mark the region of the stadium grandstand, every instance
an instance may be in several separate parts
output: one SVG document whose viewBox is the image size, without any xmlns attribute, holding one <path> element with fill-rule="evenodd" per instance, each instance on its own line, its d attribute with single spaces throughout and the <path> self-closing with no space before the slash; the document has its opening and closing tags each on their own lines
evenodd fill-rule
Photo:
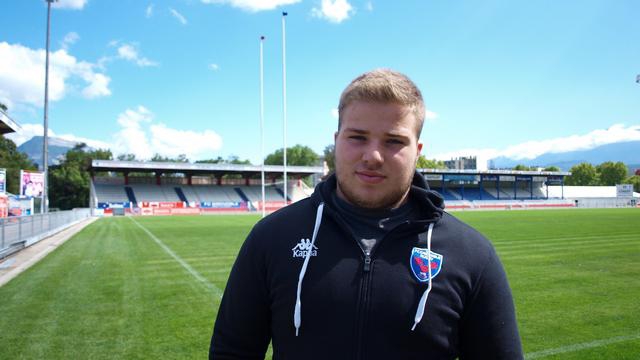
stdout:
<svg viewBox="0 0 640 360">
<path fill-rule="evenodd" d="M 303 178 L 311 177 L 316 183 L 323 174 L 323 167 L 295 166 L 287 166 L 289 177 L 286 201 L 282 180 L 283 166 L 265 166 L 265 200 L 262 202 L 261 166 L 229 164 L 218 164 L 120 161 L 106 160 L 94 160 L 91 167 L 90 206 L 101 213 L 156 215 L 185 214 L 194 214 L 216 212 L 246 212 L 262 210 L 272 211 L 310 195 L 312 189 L 304 183 Z"/>
<path fill-rule="evenodd" d="M 322 166 L 288 166 L 287 198 L 285 202 L 282 178 L 283 166 L 265 166 L 265 200 L 262 202 L 261 166 L 248 165 L 98 160 L 93 160 L 91 170 L 91 208 L 99 214 L 129 214 L 152 215 L 191 214 L 230 212 L 244 213 L 263 210 L 272 211 L 311 195 L 314 186 L 327 172 Z M 438 191 L 445 199 L 447 209 L 520 209 L 588 207 L 617 207 L 636 206 L 640 195 L 631 191 L 631 196 L 620 196 L 616 191 L 616 187 L 573 187 L 564 185 L 564 179 L 570 172 L 451 169 L 417 169 L 427 181 L 431 189 Z M 307 185 L 302 178 L 312 178 L 312 184 Z"/>
</svg>

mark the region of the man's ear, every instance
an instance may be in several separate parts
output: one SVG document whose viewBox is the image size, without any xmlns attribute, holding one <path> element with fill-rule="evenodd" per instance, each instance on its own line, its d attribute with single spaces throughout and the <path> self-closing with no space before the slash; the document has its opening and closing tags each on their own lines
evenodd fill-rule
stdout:
<svg viewBox="0 0 640 360">
<path fill-rule="evenodd" d="M 335 147 L 335 143 L 336 143 L 339 132 L 340 131 L 336 131 L 334 134 L 334 145 Z"/>
</svg>

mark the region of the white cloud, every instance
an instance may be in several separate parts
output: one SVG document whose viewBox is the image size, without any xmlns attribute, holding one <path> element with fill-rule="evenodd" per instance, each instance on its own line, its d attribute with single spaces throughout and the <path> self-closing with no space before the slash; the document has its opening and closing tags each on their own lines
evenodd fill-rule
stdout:
<svg viewBox="0 0 640 360">
<path fill-rule="evenodd" d="M 119 58 L 132 62 L 141 67 L 155 66 L 159 65 L 157 63 L 139 55 L 137 49 L 134 45 L 130 44 L 124 44 L 119 46 L 117 50 Z M 112 42 L 109 44 L 117 44 L 117 42 Z"/>
<path fill-rule="evenodd" d="M 371 1 L 368 1 L 365 5 L 365 9 L 370 12 L 373 11 L 373 5 Z"/>
<path fill-rule="evenodd" d="M 29 140 L 34 136 L 43 136 L 44 132 L 43 124 L 23 124 L 18 132 L 5 135 L 5 136 L 13 141 L 18 146 Z M 79 137 L 72 134 L 67 134 L 57 135 L 55 131 L 50 128 L 48 128 L 48 137 L 54 137 L 78 143 L 85 143 L 89 146 L 96 149 L 107 149 L 111 147 L 110 144 L 102 141 Z"/>
<path fill-rule="evenodd" d="M 334 23 L 340 23 L 345 20 L 349 18 L 354 12 L 352 5 L 346 0 L 322 0 L 320 9 L 313 7 L 311 11 L 312 16 L 323 19 L 327 20 Z"/>
<path fill-rule="evenodd" d="M 488 159 L 495 158 L 501 156 L 517 160 L 528 159 L 532 159 L 547 153 L 559 153 L 582 150 L 588 150 L 603 145 L 621 142 L 640 140 L 640 125 L 635 125 L 627 127 L 623 124 L 615 124 L 607 129 L 597 129 L 583 135 L 574 135 L 566 137 L 535 141 L 529 141 L 511 146 L 501 150 L 491 148 L 481 149 L 464 149 L 456 151 L 434 155 L 437 160 L 447 160 L 455 157 L 464 156 L 476 156 Z"/>
<path fill-rule="evenodd" d="M 218 134 L 211 130 L 206 130 L 202 132 L 187 131 L 168 128 L 163 124 L 153 125 L 150 127 L 152 137 L 151 144 L 157 152 L 166 156 L 175 157 L 181 154 L 186 154 L 188 158 L 192 159 L 199 154 L 209 151 L 219 150 L 222 145 L 222 139 Z"/>
<path fill-rule="evenodd" d="M 297 3 L 302 0 L 200 0 L 206 4 L 214 4 L 229 5 L 233 7 L 239 8 L 246 11 L 255 12 L 275 9 L 280 6 L 289 5 Z"/>
<path fill-rule="evenodd" d="M 86 4 L 88 0 L 60 0 L 52 3 L 52 7 L 56 8 L 65 9 L 81 10 Z"/>
<path fill-rule="evenodd" d="M 331 116 L 335 119 L 339 119 L 339 110 L 340 109 L 334 108 L 332 109 L 331 110 Z"/>
<path fill-rule="evenodd" d="M 80 38 L 78 34 L 74 32 L 70 32 L 66 34 L 61 43 L 61 48 L 67 50 L 72 45 L 77 42 Z"/>
<path fill-rule="evenodd" d="M 45 69 L 45 49 L 34 50 L 18 44 L 11 44 L 4 42 L 0 42 L 0 101 L 11 107 L 17 104 L 25 104 L 38 107 L 43 106 Z M 96 71 L 96 65 L 84 61 L 80 61 L 63 49 L 50 53 L 49 86 L 49 101 L 58 101 L 65 97 L 70 89 L 81 88 L 80 93 L 87 98 L 93 98 L 101 96 L 107 96 L 111 94 L 108 86 L 110 78 L 104 74 Z"/>
<path fill-rule="evenodd" d="M 214 63 L 213 63 L 209 65 L 209 68 L 214 71 L 220 70 L 219 69 L 219 65 L 218 65 Z"/>
<path fill-rule="evenodd" d="M 426 108 L 425 109 L 425 120 L 428 121 L 432 121 L 436 119 L 437 119 L 438 116 L 437 113 L 434 112 Z"/>
<path fill-rule="evenodd" d="M 186 25 L 187 23 L 187 21 L 185 17 L 173 8 L 171 8 L 169 9 L 171 13 L 182 25 Z"/>
<path fill-rule="evenodd" d="M 201 132 L 173 129 L 161 123 L 157 124 L 153 123 L 153 114 L 142 105 L 134 109 L 128 109 L 119 116 L 117 120 L 122 129 L 114 135 L 114 145 L 112 149 L 114 155 L 132 153 L 139 159 L 149 159 L 157 153 L 169 157 L 176 157 L 181 154 L 185 154 L 190 160 L 196 159 L 201 155 L 206 155 L 221 148 L 222 144 L 222 138 L 212 130 L 205 130 Z"/>
<path fill-rule="evenodd" d="M 209 129 L 199 132 L 188 130 L 182 130 L 171 128 L 161 123 L 155 123 L 153 113 L 142 105 L 131 109 L 127 109 L 118 116 L 117 121 L 119 128 L 117 132 L 111 136 L 112 141 L 108 142 L 86 138 L 70 134 L 57 135 L 50 127 L 48 131 L 49 136 L 75 142 L 83 142 L 94 149 L 110 149 L 115 157 L 121 154 L 135 154 L 137 159 L 147 160 L 158 154 L 163 156 L 174 157 L 184 154 L 191 160 L 212 156 L 213 152 L 219 150 L 222 146 L 222 138 L 214 131 Z M 43 135 L 43 124 L 23 124 L 20 131 L 5 135 L 19 146 L 33 137 Z"/>
<path fill-rule="evenodd" d="M 111 94 L 111 92 L 108 86 L 111 79 L 103 74 L 97 73 L 87 73 L 84 77 L 90 84 L 89 86 L 85 87 L 82 91 L 83 96 L 87 98 L 95 98 L 103 96 L 107 96 Z"/>
<path fill-rule="evenodd" d="M 11 139 L 18 146 L 29 140 L 34 136 L 43 136 L 44 132 L 44 128 L 42 124 L 30 124 L 21 124 L 21 128 L 17 132 L 4 135 L 7 138 Z M 55 136 L 55 133 L 50 129 L 48 129 L 48 136 Z"/>
<path fill-rule="evenodd" d="M 147 6 L 145 13 L 146 18 L 149 18 L 153 16 L 154 4 L 151 4 Z"/>
</svg>

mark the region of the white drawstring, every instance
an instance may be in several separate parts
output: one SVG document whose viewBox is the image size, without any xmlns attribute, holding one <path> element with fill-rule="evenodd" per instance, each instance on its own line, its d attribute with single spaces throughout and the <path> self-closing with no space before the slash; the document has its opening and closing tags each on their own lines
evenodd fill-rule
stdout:
<svg viewBox="0 0 640 360">
<path fill-rule="evenodd" d="M 428 296 L 432 288 L 431 263 L 431 240 L 434 223 L 430 223 L 428 230 L 427 240 L 428 258 L 428 286 L 421 298 L 415 315 L 414 324 L 410 331 L 414 331 L 417 325 L 422 319 L 424 312 Z"/>
<path fill-rule="evenodd" d="M 300 325 L 301 327 L 301 294 L 302 282 L 305 275 L 312 251 L 322 219 L 324 203 L 320 203 L 317 209 L 317 211 L 313 233 L 311 242 L 306 254 L 304 262 L 299 274 L 299 277 L 297 289 L 297 297 L 294 312 L 294 325 L 296 329 L 296 336 L 298 336 Z"/>
</svg>

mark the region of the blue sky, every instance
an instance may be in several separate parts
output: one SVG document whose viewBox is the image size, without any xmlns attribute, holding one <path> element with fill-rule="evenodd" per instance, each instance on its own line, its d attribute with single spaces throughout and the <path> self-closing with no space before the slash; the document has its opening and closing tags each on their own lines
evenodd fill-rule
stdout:
<svg viewBox="0 0 640 360">
<path fill-rule="evenodd" d="M 49 127 L 55 136 L 85 141 L 94 146 L 111 148 L 114 153 L 134 153 L 143 160 L 158 152 L 169 157 L 184 153 L 192 160 L 234 155 L 260 163 L 259 101 L 259 37 L 264 34 L 266 154 L 283 146 L 282 85 L 282 10 L 290 14 L 286 17 L 288 145 L 306 144 L 319 153 L 332 142 L 337 125 L 335 110 L 341 90 L 358 74 L 377 67 L 393 68 L 409 75 L 422 90 L 429 113 L 421 139 L 425 156 L 442 159 L 457 155 L 533 157 L 542 153 L 584 149 L 617 141 L 640 140 L 640 84 L 635 82 L 640 70 L 640 1 L 490 1 L 262 0 L 118 0 L 60 0 L 52 11 Z M 44 0 L 5 1 L 0 22 L 0 101 L 9 106 L 9 114 L 24 130 L 12 137 L 18 144 L 42 132 L 46 6 Z"/>
</svg>

